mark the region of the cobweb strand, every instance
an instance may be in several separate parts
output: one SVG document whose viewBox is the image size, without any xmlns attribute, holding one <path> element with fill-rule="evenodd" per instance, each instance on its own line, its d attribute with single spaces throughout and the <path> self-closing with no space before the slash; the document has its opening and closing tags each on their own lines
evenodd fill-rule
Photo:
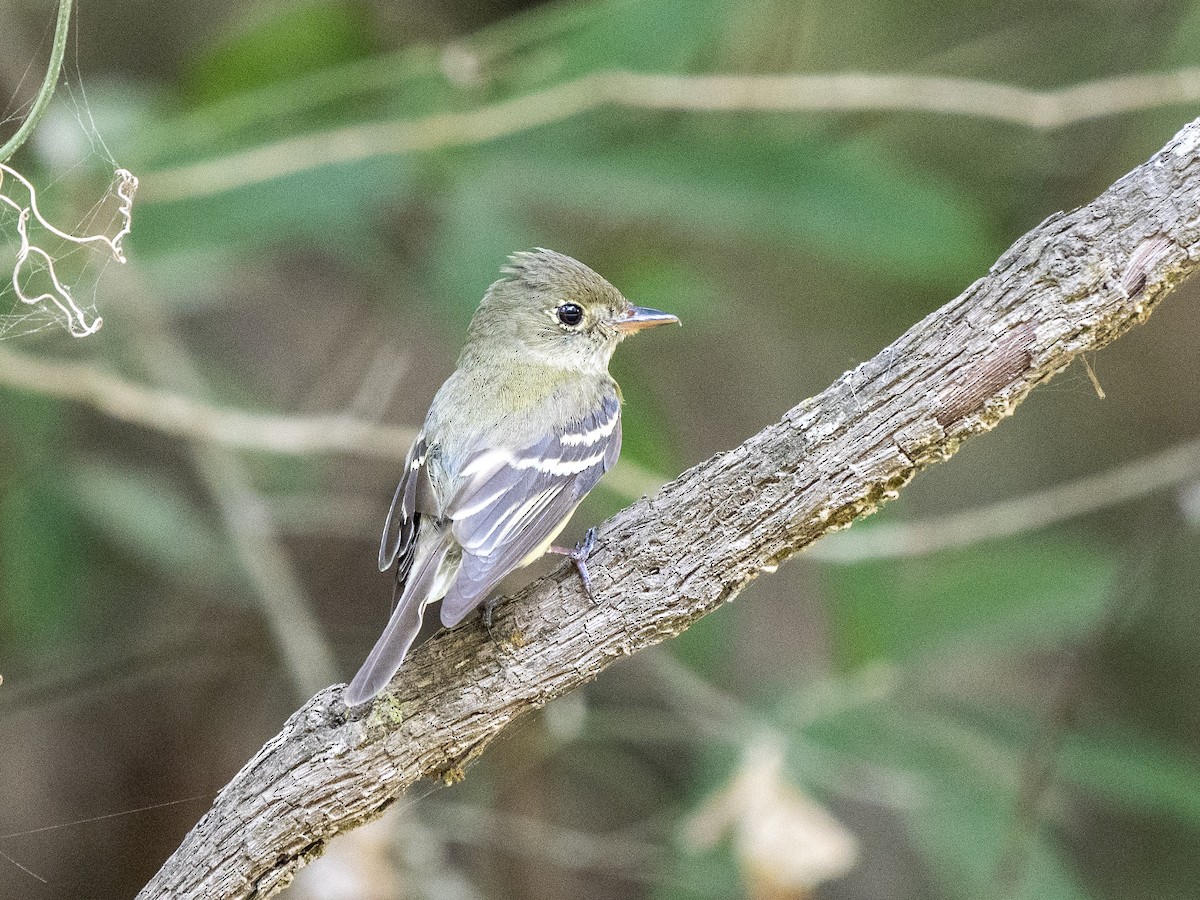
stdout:
<svg viewBox="0 0 1200 900">
<path fill-rule="evenodd" d="M 115 235 L 97 234 L 78 236 L 58 228 L 43 215 L 38 206 L 36 189 L 30 181 L 10 166 L 0 163 L 0 205 L 7 206 L 16 213 L 16 230 L 18 246 L 12 270 L 11 283 L 17 299 L 28 307 L 43 307 L 51 303 L 65 317 L 69 333 L 77 338 L 91 335 L 101 327 L 103 320 L 98 316 L 90 316 L 78 305 L 69 288 L 60 278 L 56 268 L 57 257 L 47 250 L 39 239 L 38 229 L 66 243 L 84 247 L 100 246 L 106 248 L 114 260 L 123 264 L 126 260 L 122 242 L 132 228 L 132 208 L 138 184 L 138 178 L 124 168 L 116 168 L 114 193 L 118 201 L 116 212 L 120 227 Z M 39 271 L 50 281 L 49 289 L 39 292 L 28 292 L 22 284 Z M 24 189 L 29 201 L 24 203 L 5 192 L 6 184 L 15 183 Z M 36 227 L 31 236 L 31 225 Z"/>
</svg>

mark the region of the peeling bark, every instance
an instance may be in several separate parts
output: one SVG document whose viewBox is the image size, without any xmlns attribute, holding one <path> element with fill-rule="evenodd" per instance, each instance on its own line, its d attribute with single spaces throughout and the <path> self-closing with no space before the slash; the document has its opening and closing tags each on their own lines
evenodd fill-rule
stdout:
<svg viewBox="0 0 1200 900">
<path fill-rule="evenodd" d="M 420 778 L 461 779 L 464 768 L 510 721 L 595 677 L 610 663 L 677 634 L 823 534 L 849 525 L 893 497 L 923 467 L 952 457 L 964 440 L 994 428 L 1037 385 L 1064 369 L 1079 353 L 1097 349 L 1146 319 L 1156 304 L 1200 265 L 1200 119 L 1183 129 L 1164 149 L 1081 210 L 1052 216 L 1015 243 L 982 278 L 876 355 L 739 446 L 702 463 L 605 523 L 589 565 L 600 605 L 589 603 L 569 566 L 528 587 L 499 607 L 494 640 L 473 623 L 439 634 L 411 655 L 393 688 L 366 709 L 347 712 L 338 685 L 317 693 L 236 775 L 139 898 L 260 898 L 277 892 L 336 835 L 372 819 Z"/>
</svg>

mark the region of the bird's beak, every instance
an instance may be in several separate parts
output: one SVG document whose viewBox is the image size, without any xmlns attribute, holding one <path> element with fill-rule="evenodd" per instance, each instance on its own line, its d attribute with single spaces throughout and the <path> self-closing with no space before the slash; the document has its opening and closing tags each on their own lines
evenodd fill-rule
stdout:
<svg viewBox="0 0 1200 900">
<path fill-rule="evenodd" d="M 672 314 L 649 308 L 634 306 L 620 319 L 616 320 L 615 327 L 624 334 L 632 334 L 649 327 L 667 324 L 681 324 L 679 318 Z"/>
</svg>

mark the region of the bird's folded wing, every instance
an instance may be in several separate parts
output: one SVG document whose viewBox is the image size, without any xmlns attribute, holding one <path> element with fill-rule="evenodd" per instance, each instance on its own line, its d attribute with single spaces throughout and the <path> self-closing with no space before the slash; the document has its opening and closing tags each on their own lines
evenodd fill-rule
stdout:
<svg viewBox="0 0 1200 900">
<path fill-rule="evenodd" d="M 385 629 L 347 688 L 344 697 L 346 705 L 354 706 L 375 696 L 385 687 L 398 670 L 420 631 L 425 609 L 438 595 L 438 585 L 446 579 L 447 556 L 453 548 L 453 540 L 433 529 L 423 540 L 423 545 L 415 555 L 412 548 L 407 549 L 409 571 L 404 571 L 409 583 L 402 590 Z"/>
<path fill-rule="evenodd" d="M 449 504 L 445 515 L 452 520 L 453 535 L 464 550 L 460 569 L 441 606 L 441 622 L 450 628 L 486 599 L 489 592 L 510 572 L 557 534 L 582 498 L 617 460 L 621 440 L 619 400 L 613 395 L 594 412 L 560 432 L 553 433 L 518 451 L 490 448 L 469 455 L 460 473 L 462 482 Z"/>
<path fill-rule="evenodd" d="M 418 489 L 426 475 L 427 445 L 423 431 L 417 438 L 410 449 L 389 509 L 382 535 L 378 561 L 380 571 L 386 571 L 396 565 L 396 577 L 399 585 L 403 585 L 411 567 L 415 540 L 419 524 L 419 516 L 417 511 Z"/>
</svg>

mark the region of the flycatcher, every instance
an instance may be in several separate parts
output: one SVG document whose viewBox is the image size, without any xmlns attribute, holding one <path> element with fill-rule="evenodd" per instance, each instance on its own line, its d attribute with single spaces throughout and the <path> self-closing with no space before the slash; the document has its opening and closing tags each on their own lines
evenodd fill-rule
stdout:
<svg viewBox="0 0 1200 900">
<path fill-rule="evenodd" d="M 452 628 L 483 604 L 504 576 L 551 551 L 572 556 L 590 594 L 586 562 L 593 532 L 572 552 L 551 546 L 580 502 L 618 458 L 621 440 L 619 387 L 607 369 L 616 346 L 627 336 L 650 326 L 680 322 L 675 315 L 632 305 L 614 286 L 582 263 L 548 249 L 514 254 L 475 312 L 457 368 L 435 395 L 422 430 L 410 450 L 389 511 L 379 553 L 380 571 L 395 570 L 397 600 L 386 628 L 343 696 L 351 707 L 371 699 L 390 682 L 418 634 L 427 605 L 441 599 L 441 625 Z"/>
</svg>

